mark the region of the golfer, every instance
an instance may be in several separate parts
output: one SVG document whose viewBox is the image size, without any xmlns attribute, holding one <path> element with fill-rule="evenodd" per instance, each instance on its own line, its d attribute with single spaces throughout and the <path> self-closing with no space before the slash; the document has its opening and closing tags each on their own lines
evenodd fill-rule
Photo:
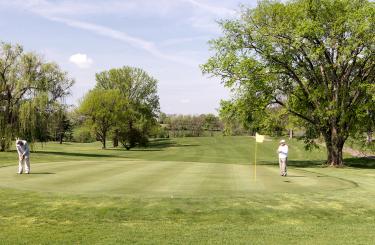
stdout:
<svg viewBox="0 0 375 245">
<path fill-rule="evenodd" d="M 280 171 L 280 175 L 285 177 L 286 175 L 287 177 L 287 164 L 288 150 L 288 146 L 285 141 L 286 140 L 281 140 L 277 151 L 279 156 L 279 163 Z"/>
<path fill-rule="evenodd" d="M 21 140 L 17 139 L 16 142 L 16 148 L 18 153 L 19 159 L 19 165 L 18 174 L 22 174 L 23 170 L 23 163 L 25 166 L 25 173 L 28 174 L 30 173 L 30 152 L 28 144 L 26 140 Z"/>
</svg>

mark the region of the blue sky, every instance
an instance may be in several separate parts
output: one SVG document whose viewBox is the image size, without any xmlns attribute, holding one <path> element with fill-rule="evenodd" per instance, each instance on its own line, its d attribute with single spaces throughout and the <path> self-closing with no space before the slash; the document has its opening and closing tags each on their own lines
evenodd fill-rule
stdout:
<svg viewBox="0 0 375 245">
<path fill-rule="evenodd" d="M 72 89 L 72 95 L 67 99 L 68 103 L 77 104 L 80 98 L 95 85 L 95 73 L 113 68 L 121 67 L 125 65 L 139 67 L 143 69 L 159 81 L 158 86 L 161 107 L 162 111 L 169 114 L 173 113 L 186 114 L 217 113 L 220 99 L 229 98 L 229 92 L 223 86 L 218 79 L 202 75 L 199 65 L 205 63 L 210 55 L 208 40 L 218 37 L 221 33 L 217 20 L 237 17 L 240 4 L 251 7 L 256 6 L 256 1 L 252 0 L 112 0 L 105 1 L 93 0 L 16 0 L 10 1 L 0 0 L 0 41 L 21 44 L 26 51 L 33 51 L 43 56 L 46 61 L 54 61 L 73 78 L 77 81 Z"/>
</svg>

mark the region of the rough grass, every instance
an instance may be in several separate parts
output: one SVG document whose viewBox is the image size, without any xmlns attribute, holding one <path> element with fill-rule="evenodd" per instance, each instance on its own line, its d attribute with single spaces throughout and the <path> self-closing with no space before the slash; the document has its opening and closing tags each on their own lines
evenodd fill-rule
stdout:
<svg viewBox="0 0 375 245">
<path fill-rule="evenodd" d="M 371 244 L 375 239 L 373 232 L 375 221 L 375 170 L 371 168 L 321 168 L 325 155 L 324 151 L 305 152 L 299 142 L 290 142 L 290 159 L 289 178 L 278 177 L 275 152 L 277 140 L 258 145 L 258 156 L 257 181 L 253 181 L 253 139 L 245 137 L 217 137 L 213 138 L 190 138 L 154 141 L 152 148 L 127 151 L 114 149 L 100 150 L 100 144 L 61 144 L 49 143 L 43 148 L 35 146 L 37 152 L 32 154 L 32 170 L 34 174 L 17 176 L 16 152 L 0 153 L 0 244 L 116 244 L 127 243 L 150 244 Z M 347 158 L 349 166 L 354 159 Z M 357 161 L 357 167 L 362 165 Z"/>
</svg>

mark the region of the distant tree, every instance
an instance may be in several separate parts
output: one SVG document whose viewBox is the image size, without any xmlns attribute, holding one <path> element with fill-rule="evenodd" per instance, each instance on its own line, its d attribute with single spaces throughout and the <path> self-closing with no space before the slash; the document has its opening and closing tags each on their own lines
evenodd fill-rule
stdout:
<svg viewBox="0 0 375 245">
<path fill-rule="evenodd" d="M 70 118 L 69 117 L 68 108 L 65 106 L 57 104 L 54 109 L 54 113 L 52 115 L 51 132 L 53 132 L 53 138 L 61 144 L 62 144 L 64 138 L 69 138 L 69 134 L 73 133 L 72 132 L 72 128 L 73 126 Z"/>
<path fill-rule="evenodd" d="M 169 135 L 172 137 L 195 137 L 206 136 L 208 132 L 212 137 L 214 131 L 221 131 L 223 126 L 222 127 L 222 123 L 218 117 L 212 114 L 203 114 L 199 115 L 167 115 L 163 120 L 165 127 L 165 129 L 169 131 Z"/>
<path fill-rule="evenodd" d="M 96 133 L 97 139 L 101 141 L 103 149 L 107 148 L 106 147 L 106 141 L 109 133 L 112 128 L 116 125 L 121 114 L 126 106 L 119 90 L 117 89 L 110 89 L 106 90 L 102 89 L 93 89 L 85 95 L 80 105 L 79 110 L 82 115 L 86 117 L 86 123 L 91 126 L 95 133 Z"/>
<path fill-rule="evenodd" d="M 243 101 L 239 100 L 232 101 L 222 100 L 220 103 L 219 117 L 223 123 L 223 135 L 236 135 L 255 134 L 255 132 L 260 132 L 258 126 L 255 122 L 254 124 L 255 119 L 253 117 L 253 113 L 249 112 L 248 108 Z"/>
<path fill-rule="evenodd" d="M 204 131 L 205 120 L 204 115 L 199 115 L 201 116 L 195 116 L 191 117 L 189 122 L 188 122 L 191 129 L 191 135 L 197 137 L 202 136 L 202 135 Z"/>
<path fill-rule="evenodd" d="M 291 114 L 304 120 L 311 132 L 316 132 L 324 137 L 327 149 L 327 163 L 333 166 L 343 166 L 343 146 L 349 135 L 358 128 L 359 117 L 367 108 L 368 103 L 375 102 L 369 100 L 373 95 L 368 91 L 374 86 L 375 66 L 375 12 L 374 3 L 366 0 L 297 0 L 288 2 L 260 1 L 255 9 L 244 8 L 239 19 L 220 22 L 225 36 L 212 41 L 211 46 L 217 53 L 202 67 L 203 71 L 221 77 L 227 87 L 231 87 L 236 93 L 235 100 L 248 101 L 249 114 L 266 109 L 270 105 L 277 104 L 283 107 Z"/>
<path fill-rule="evenodd" d="M 221 123 L 220 118 L 212 114 L 205 114 L 207 115 L 202 115 L 204 119 L 204 126 L 203 124 L 204 130 L 205 130 L 209 132 L 212 137 L 215 130 L 216 131 L 221 131 L 222 126 Z"/>
<path fill-rule="evenodd" d="M 146 73 L 146 72 L 139 68 L 124 66 L 124 67 L 101 72 L 96 75 L 96 88 L 105 90 L 114 89 L 118 90 L 120 94 L 121 100 L 125 101 L 123 111 L 118 115 L 120 119 L 118 121 L 115 129 L 113 133 L 114 142 L 119 139 L 128 150 L 137 144 L 146 145 L 148 140 L 147 140 L 152 128 L 157 126 L 157 117 L 159 113 L 159 98 L 157 92 L 157 80 Z"/>
</svg>

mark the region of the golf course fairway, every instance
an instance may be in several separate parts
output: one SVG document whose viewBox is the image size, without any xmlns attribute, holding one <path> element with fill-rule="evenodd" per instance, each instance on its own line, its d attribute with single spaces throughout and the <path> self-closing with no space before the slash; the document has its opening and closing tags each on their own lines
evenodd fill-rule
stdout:
<svg viewBox="0 0 375 245">
<path fill-rule="evenodd" d="M 16 175 L 13 167 L 6 167 L 0 168 L 0 187 L 14 188 L 26 190 L 86 194 L 130 195 L 142 197 L 194 197 L 217 196 L 243 196 L 250 195 L 254 192 L 282 192 L 295 193 L 320 190 L 325 191 L 356 187 L 353 183 L 341 179 L 303 170 L 291 169 L 288 177 L 280 177 L 276 166 L 257 166 L 256 171 L 256 176 L 254 176 L 254 167 L 249 165 L 207 163 L 187 162 L 151 161 L 122 161 L 92 161 L 41 163 L 34 166 L 31 174 Z"/>
<path fill-rule="evenodd" d="M 351 244 L 372 244 L 375 239 L 375 160 L 345 156 L 346 168 L 330 168 L 323 165 L 326 155 L 324 147 L 311 151 L 304 151 L 303 142 L 296 140 L 288 140 L 290 153 L 287 177 L 280 177 L 276 151 L 280 139 L 270 138 L 257 146 L 256 180 L 254 175 L 255 155 L 255 139 L 251 137 L 196 137 L 198 138 L 153 139 L 148 148 L 137 148 L 127 151 L 121 148 L 110 148 L 103 151 L 99 142 L 89 143 L 68 143 L 60 144 L 51 142 L 43 145 L 36 144 L 31 155 L 31 174 L 17 175 L 17 152 L 0 152 L 0 244 L 178 244 Z"/>
</svg>

